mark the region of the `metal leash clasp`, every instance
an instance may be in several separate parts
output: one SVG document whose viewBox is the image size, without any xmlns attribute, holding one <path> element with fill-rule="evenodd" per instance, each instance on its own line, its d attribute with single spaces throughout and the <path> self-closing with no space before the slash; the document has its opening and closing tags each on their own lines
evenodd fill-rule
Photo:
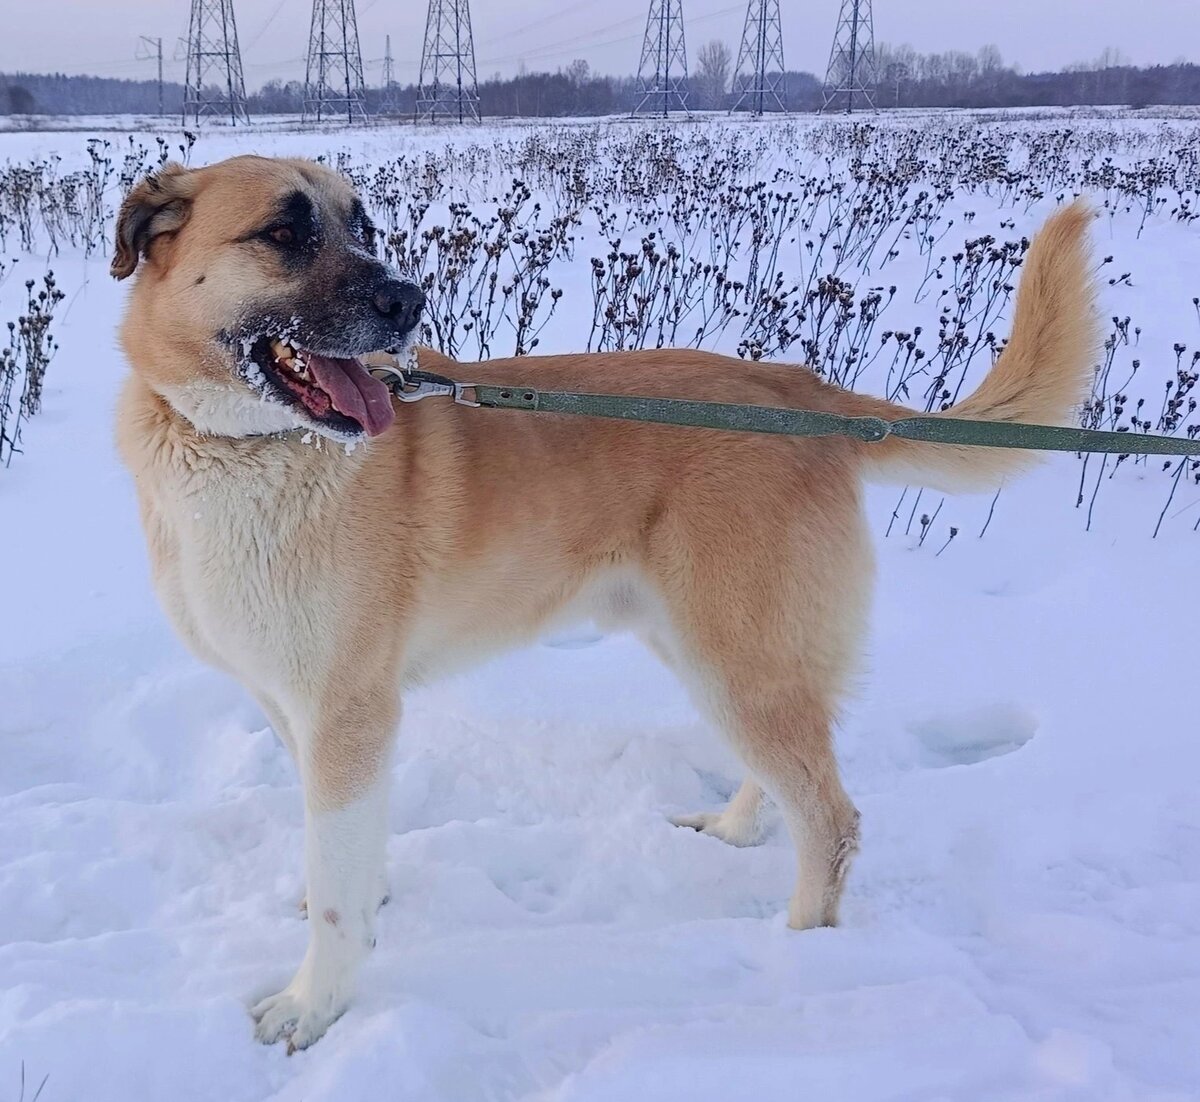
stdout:
<svg viewBox="0 0 1200 1102">
<path fill-rule="evenodd" d="M 428 397 L 441 396 L 455 396 L 454 384 L 414 378 L 406 372 L 400 372 L 389 385 L 394 396 L 401 402 L 415 402 Z"/>
<path fill-rule="evenodd" d="M 450 397 L 458 404 L 474 407 L 481 405 L 474 396 L 475 384 L 457 382 L 442 376 L 417 370 L 411 370 L 375 363 L 369 366 L 370 373 L 385 383 L 398 401 L 405 403 L 416 402 L 429 397 Z"/>
</svg>

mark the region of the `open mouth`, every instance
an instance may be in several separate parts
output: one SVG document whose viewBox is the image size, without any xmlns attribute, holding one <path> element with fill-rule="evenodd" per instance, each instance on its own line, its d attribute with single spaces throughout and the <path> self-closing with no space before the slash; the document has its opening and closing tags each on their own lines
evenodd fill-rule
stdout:
<svg viewBox="0 0 1200 1102">
<path fill-rule="evenodd" d="M 277 398 L 303 410 L 310 419 L 342 436 L 379 436 L 393 423 L 394 415 L 391 394 L 386 385 L 371 375 L 360 359 L 323 355 L 298 347 L 279 337 L 262 336 L 250 347 L 250 359 L 261 369 L 265 379 Z"/>
</svg>

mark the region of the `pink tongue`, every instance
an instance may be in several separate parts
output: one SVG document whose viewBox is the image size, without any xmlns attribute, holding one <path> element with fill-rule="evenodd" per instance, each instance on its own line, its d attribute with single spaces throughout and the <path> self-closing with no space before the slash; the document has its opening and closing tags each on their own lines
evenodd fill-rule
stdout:
<svg viewBox="0 0 1200 1102">
<path fill-rule="evenodd" d="M 360 424 L 370 437 L 378 436 L 392 424 L 395 416 L 390 392 L 385 384 L 371 375 L 358 360 L 328 357 L 307 353 L 307 364 L 319 386 L 328 393 L 335 409 Z"/>
</svg>

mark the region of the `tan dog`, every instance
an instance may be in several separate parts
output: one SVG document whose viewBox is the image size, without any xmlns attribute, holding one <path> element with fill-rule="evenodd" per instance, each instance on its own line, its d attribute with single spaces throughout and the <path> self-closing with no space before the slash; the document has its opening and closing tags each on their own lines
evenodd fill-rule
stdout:
<svg viewBox="0 0 1200 1102">
<path fill-rule="evenodd" d="M 119 408 L 119 448 L 135 479 L 158 592 L 176 628 L 200 657 L 238 678 L 256 698 L 297 760 L 305 791 L 309 949 L 293 981 L 253 1010 L 260 1039 L 310 1045 L 347 1006 L 385 885 L 385 792 L 403 690 L 501 649 L 532 640 L 555 619 L 578 616 L 632 629 L 676 672 L 744 760 L 749 777 L 726 811 L 677 820 L 740 846 L 757 841 L 763 792 L 779 804 L 798 851 L 799 876 L 788 914 L 796 929 L 834 923 L 859 817 L 842 788 L 831 746 L 831 726 L 863 633 L 873 563 L 861 503 L 861 479 L 910 480 L 948 489 L 990 488 L 1029 455 L 915 443 L 793 439 L 465 408 L 439 398 L 393 411 L 389 396 L 355 357 L 411 341 L 421 305 L 420 291 L 395 279 L 372 255 L 370 223 L 349 186 L 333 172 L 308 162 L 243 157 L 191 172 L 175 165 L 133 190 L 121 211 L 113 273 L 123 279 L 142 263 L 120 334 L 132 368 Z M 1028 252 L 1010 343 L 977 392 L 953 409 L 954 416 L 1062 423 L 1087 390 L 1094 336 L 1085 241 L 1088 213 L 1077 205 L 1057 214 Z M 899 418 L 909 410 L 828 386 L 806 369 L 749 363 L 691 349 L 499 360 L 463 368 L 425 350 L 420 365 L 473 381 L 776 405 Z"/>
</svg>

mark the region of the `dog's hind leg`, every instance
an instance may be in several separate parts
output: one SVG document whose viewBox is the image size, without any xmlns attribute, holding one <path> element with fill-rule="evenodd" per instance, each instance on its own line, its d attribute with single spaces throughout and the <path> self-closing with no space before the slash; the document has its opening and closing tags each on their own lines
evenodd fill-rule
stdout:
<svg viewBox="0 0 1200 1102">
<path fill-rule="evenodd" d="M 758 663 L 729 659 L 712 665 L 714 697 L 725 698 L 713 709 L 723 730 L 755 779 L 746 781 L 724 813 L 712 817 L 676 819 L 677 824 L 695 827 L 739 845 L 755 838 L 764 789 L 778 804 L 797 850 L 798 882 L 789 906 L 789 924 L 797 929 L 836 924 L 844 879 L 857 845 L 859 815 L 842 787 L 832 745 L 832 701 L 803 669 L 798 655 L 786 661 L 757 655 Z M 747 670 L 758 665 L 762 676 L 747 676 Z"/>
<path fill-rule="evenodd" d="M 833 701 L 827 678 L 805 665 L 803 655 L 714 648 L 711 640 L 706 655 L 697 662 L 695 674 L 709 678 L 710 711 L 752 775 L 721 814 L 679 817 L 673 822 L 710 833 L 734 844 L 752 844 L 758 838 L 764 789 L 780 808 L 797 851 L 798 878 L 789 907 L 789 926 L 800 929 L 836 924 L 843 883 L 857 845 L 859 815 L 841 786 L 832 740 Z"/>
<path fill-rule="evenodd" d="M 820 523 L 804 526 L 805 502 L 771 510 L 731 498 L 719 525 L 695 513 L 682 518 L 674 531 L 660 530 L 647 562 L 674 628 L 672 647 L 688 683 L 741 757 L 752 778 L 714 822 L 744 837 L 760 809 L 757 782 L 780 808 L 798 853 L 798 881 L 789 906 L 789 925 L 799 929 L 836 923 L 845 875 L 857 846 L 859 815 L 842 787 L 833 750 L 832 727 L 838 702 L 858 651 L 870 581 L 870 552 L 854 486 L 838 487 L 832 476 L 823 482 Z M 744 505 L 754 515 L 739 519 L 735 511 Z M 757 530 L 753 540 L 730 534 Z"/>
<path fill-rule="evenodd" d="M 672 816 L 670 820 L 674 825 L 689 828 L 713 836 L 734 846 L 743 847 L 759 845 L 765 833 L 764 814 L 764 791 L 754 778 L 748 777 L 741 785 L 724 810 L 720 812 L 705 812 Z"/>
<path fill-rule="evenodd" d="M 341 684 L 336 702 L 326 700 L 310 730 L 300 734 L 301 768 L 305 793 L 305 857 L 310 920 L 308 949 L 296 976 L 283 991 L 258 1003 L 253 1010 L 258 1038 L 267 1044 L 287 1037 L 289 1050 L 302 1049 L 320 1037 L 348 1006 L 359 967 L 374 942 L 375 918 L 385 862 L 389 765 L 398 708 L 391 690 L 363 693 Z"/>
<path fill-rule="evenodd" d="M 722 812 L 702 812 L 671 816 L 670 821 L 675 825 L 710 835 L 735 846 L 744 847 L 758 845 L 765 834 L 763 790 L 754 778 L 748 776 Z M 678 647 L 667 641 L 671 634 L 660 625 L 651 624 L 639 626 L 636 630 L 643 643 L 671 670 L 686 680 L 686 662 L 679 656 Z M 693 692 L 694 703 L 703 710 L 708 701 L 696 698 Z"/>
<path fill-rule="evenodd" d="M 845 876 L 858 845 L 858 814 L 842 786 L 833 752 L 828 712 L 806 687 L 798 685 L 790 691 L 774 691 L 771 699 L 735 700 L 730 709 L 734 742 L 780 806 L 797 851 L 798 867 L 797 884 L 789 905 L 789 926 L 800 929 L 836 924 Z"/>
</svg>

